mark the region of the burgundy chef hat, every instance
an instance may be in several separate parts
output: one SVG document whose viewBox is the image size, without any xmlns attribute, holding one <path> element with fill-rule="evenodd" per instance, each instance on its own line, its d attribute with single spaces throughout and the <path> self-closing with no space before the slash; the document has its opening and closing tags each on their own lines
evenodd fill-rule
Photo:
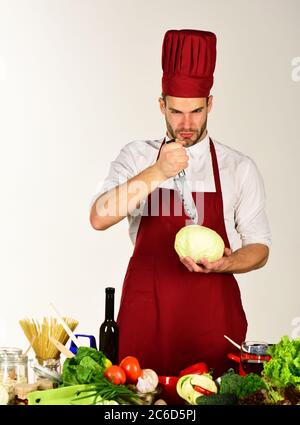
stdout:
<svg viewBox="0 0 300 425">
<path fill-rule="evenodd" d="M 213 83 L 213 75 L 215 67 L 216 57 L 216 35 L 211 32 L 198 30 L 184 29 L 182 30 L 168 30 L 164 37 L 162 49 L 162 67 L 163 71 L 162 84 L 162 92 L 166 95 L 189 98 L 196 97 L 208 97 Z"/>
</svg>

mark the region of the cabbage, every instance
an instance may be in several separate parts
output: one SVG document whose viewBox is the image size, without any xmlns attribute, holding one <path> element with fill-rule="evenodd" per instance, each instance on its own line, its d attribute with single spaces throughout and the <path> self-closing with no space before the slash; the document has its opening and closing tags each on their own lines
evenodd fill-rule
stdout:
<svg viewBox="0 0 300 425">
<path fill-rule="evenodd" d="M 197 264 L 203 257 L 212 262 L 219 260 L 223 255 L 225 246 L 223 240 L 217 232 L 206 227 L 198 225 L 190 225 L 182 228 L 177 232 L 174 246 L 175 250 L 180 257 L 190 256 Z"/>
</svg>

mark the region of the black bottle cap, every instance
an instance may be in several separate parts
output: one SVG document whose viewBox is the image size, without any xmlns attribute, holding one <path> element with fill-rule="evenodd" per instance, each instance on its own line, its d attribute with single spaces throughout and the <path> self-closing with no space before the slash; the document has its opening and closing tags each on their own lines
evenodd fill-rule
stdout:
<svg viewBox="0 0 300 425">
<path fill-rule="evenodd" d="M 106 287 L 108 288 L 105 288 L 106 293 L 109 294 L 114 294 L 115 292 L 115 288 L 111 287 Z"/>
</svg>

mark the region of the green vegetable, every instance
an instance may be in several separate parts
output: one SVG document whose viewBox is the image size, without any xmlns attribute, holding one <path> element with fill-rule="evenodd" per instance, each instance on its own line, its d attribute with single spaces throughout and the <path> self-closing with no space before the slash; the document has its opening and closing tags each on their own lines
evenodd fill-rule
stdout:
<svg viewBox="0 0 300 425">
<path fill-rule="evenodd" d="M 243 377 L 235 373 L 233 369 L 231 369 L 221 377 L 220 392 L 220 394 L 232 394 L 236 396 L 238 396 L 239 393 L 242 386 L 243 381 Z"/>
<path fill-rule="evenodd" d="M 120 384 L 116 385 L 110 382 L 105 378 L 101 379 L 101 380 L 94 384 L 89 385 L 87 389 L 83 390 L 80 399 L 84 399 L 88 397 L 94 396 L 96 399 L 100 397 L 103 400 L 112 400 L 116 401 L 120 404 L 144 404 L 140 397 L 134 392 L 129 389 L 126 385 Z M 83 392 L 87 392 L 86 396 Z"/>
<path fill-rule="evenodd" d="M 256 374 L 252 373 L 249 374 L 242 378 L 242 383 L 238 390 L 238 394 L 237 394 L 239 398 L 245 397 L 250 394 L 256 392 L 257 390 L 266 389 L 266 385 L 260 376 Z"/>
<path fill-rule="evenodd" d="M 199 397 L 197 398 L 196 403 L 198 405 L 233 405 L 237 404 L 237 397 L 233 394 L 215 394 L 215 395 Z"/>
<path fill-rule="evenodd" d="M 94 387 L 93 383 L 88 385 L 79 385 L 64 387 L 48 390 L 36 391 L 29 393 L 27 397 L 29 405 L 79 405 L 102 404 L 119 404 L 113 400 L 105 400 L 99 395 L 95 395 Z M 84 397 L 82 396 L 84 393 Z"/>
<path fill-rule="evenodd" d="M 105 370 L 111 363 L 101 351 L 97 351 L 96 349 L 87 347 L 79 347 L 77 353 L 75 357 L 66 359 L 63 366 L 62 377 L 62 382 L 63 386 L 75 385 L 80 384 L 87 384 L 96 382 L 103 377 L 103 374 Z"/>
<path fill-rule="evenodd" d="M 294 386 L 300 391 L 300 338 L 291 340 L 286 336 L 283 336 L 278 344 L 276 344 L 269 349 L 269 353 L 272 357 L 270 361 L 264 363 L 262 375 L 265 379 L 269 381 L 273 387 L 282 388 L 286 387 L 290 385 Z"/>
<path fill-rule="evenodd" d="M 197 264 L 203 257 L 210 261 L 217 261 L 223 256 L 225 244 L 222 238 L 213 230 L 203 226 L 197 225 L 191 225 L 181 228 L 176 235 L 174 248 L 180 257 L 190 256 Z"/>
<path fill-rule="evenodd" d="M 239 398 L 244 397 L 261 389 L 266 389 L 266 385 L 261 377 L 257 374 L 251 373 L 243 377 L 237 374 L 233 370 L 229 370 L 227 373 L 222 376 L 221 381 L 220 390 L 220 394 L 232 394 Z"/>
</svg>

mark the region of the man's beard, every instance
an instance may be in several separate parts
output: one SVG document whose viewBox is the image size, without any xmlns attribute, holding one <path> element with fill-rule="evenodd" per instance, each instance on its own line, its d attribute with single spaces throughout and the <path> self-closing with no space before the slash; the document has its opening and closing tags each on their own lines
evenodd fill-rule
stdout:
<svg viewBox="0 0 300 425">
<path fill-rule="evenodd" d="M 205 134 L 207 125 L 207 117 L 206 117 L 205 121 L 201 127 L 200 129 L 182 129 L 176 130 L 174 131 L 166 117 L 166 125 L 167 129 L 171 136 L 171 138 L 183 140 L 185 140 L 185 147 L 188 147 L 192 146 L 197 143 L 204 138 L 203 135 Z M 182 139 L 179 133 L 183 132 L 181 133 L 186 133 L 190 132 L 193 133 L 192 137 L 187 139 Z"/>
</svg>

